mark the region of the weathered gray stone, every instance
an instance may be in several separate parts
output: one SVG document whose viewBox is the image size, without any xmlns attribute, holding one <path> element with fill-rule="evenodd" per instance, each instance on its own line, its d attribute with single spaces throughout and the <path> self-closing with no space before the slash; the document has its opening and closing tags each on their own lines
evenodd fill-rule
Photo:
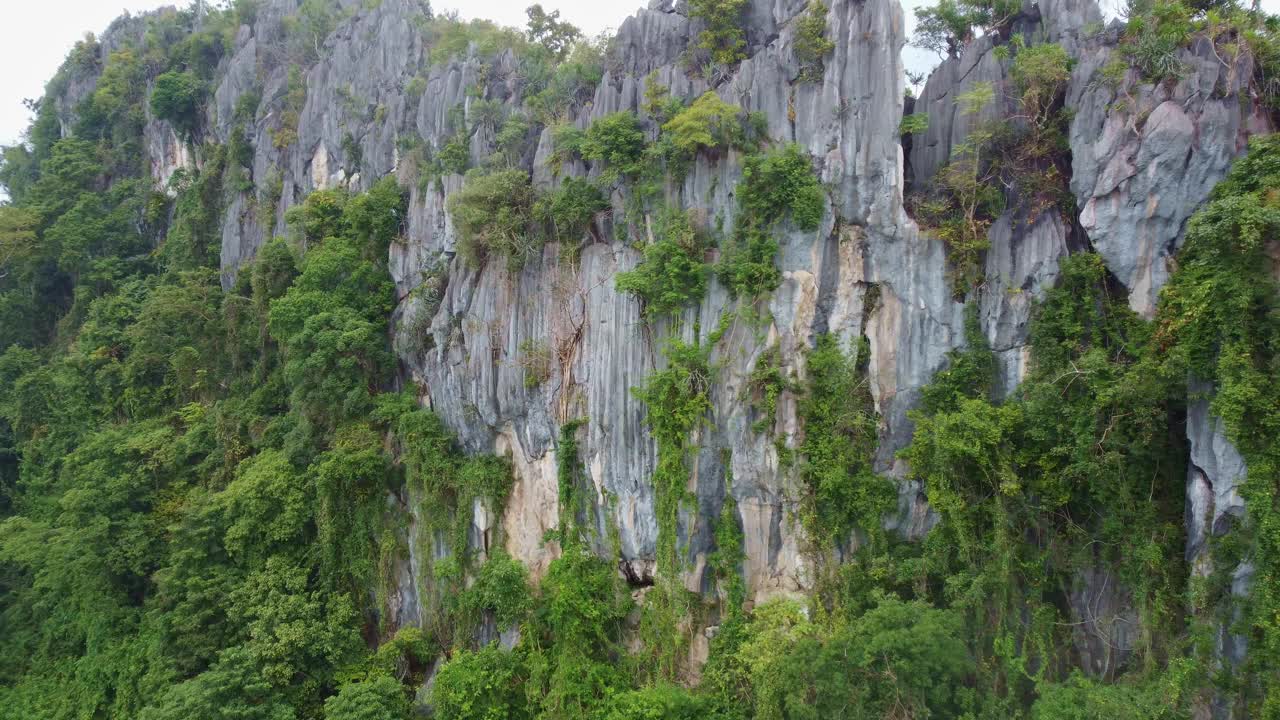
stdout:
<svg viewBox="0 0 1280 720">
<path fill-rule="evenodd" d="M 1071 185 L 1081 210 L 1080 221 L 1093 247 L 1102 255 L 1112 273 L 1130 290 L 1129 306 L 1146 317 L 1152 316 L 1159 291 L 1168 278 L 1170 259 L 1180 244 L 1185 223 L 1227 171 L 1232 160 L 1246 149 L 1248 136 L 1272 130 L 1263 108 L 1252 101 L 1249 88 L 1254 68 L 1246 55 L 1233 66 L 1224 66 L 1205 41 L 1178 54 L 1188 70 L 1175 87 L 1145 83 L 1132 69 L 1114 90 L 1100 77 L 1100 71 L 1114 56 L 1114 39 L 1106 33 L 1085 42 L 1067 92 L 1067 105 L 1075 110 L 1070 131 L 1073 162 Z"/>
</svg>

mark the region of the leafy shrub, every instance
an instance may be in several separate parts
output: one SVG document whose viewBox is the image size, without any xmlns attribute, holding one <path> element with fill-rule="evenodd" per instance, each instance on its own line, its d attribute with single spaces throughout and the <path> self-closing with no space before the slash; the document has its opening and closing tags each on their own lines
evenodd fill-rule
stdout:
<svg viewBox="0 0 1280 720">
<path fill-rule="evenodd" d="M 552 358 L 550 349 L 545 342 L 529 339 L 522 342 L 519 347 L 518 363 L 524 374 L 524 385 L 526 389 L 532 389 L 540 386 L 550 378 L 552 370 L 551 362 Z"/>
<path fill-rule="evenodd" d="M 495 145 L 504 156 L 507 164 L 516 164 L 519 160 L 529 135 L 531 127 L 527 119 L 523 114 L 515 113 L 504 121 L 494 138 Z"/>
<path fill-rule="evenodd" d="M 440 667 L 433 685 L 431 700 L 436 716 L 442 720 L 481 720 L 516 719 L 526 717 L 523 683 L 525 671 L 516 654 L 505 652 L 495 645 L 490 645 L 476 651 L 460 651 Z"/>
<path fill-rule="evenodd" d="M 1177 56 L 1178 51 L 1189 44 L 1195 28 L 1192 18 L 1192 10 L 1183 2 L 1152 2 L 1148 0 L 1130 0 L 1126 12 L 1129 19 L 1126 28 L 1123 52 L 1143 76 L 1151 81 L 1177 80 L 1185 70 Z"/>
<path fill-rule="evenodd" d="M 663 575 L 676 572 L 679 566 L 677 551 L 677 527 L 679 510 L 687 495 L 686 488 L 690 474 L 686 456 L 690 443 L 689 434 L 702 424 L 711 409 L 709 394 L 712 377 L 708 360 L 710 349 L 696 342 L 690 345 L 672 337 L 664 349 L 667 367 L 650 375 L 642 388 L 634 388 L 633 392 L 648 408 L 647 419 L 658 445 L 658 462 L 653 475 L 658 526 L 657 555 L 658 572 Z M 651 615 L 660 620 L 672 621 L 660 611 L 680 606 L 680 589 L 668 586 L 660 588 Z M 665 648 L 651 648 L 660 659 Z M 657 629 L 671 633 L 670 622 Z M 673 645 L 668 634 L 665 645 Z"/>
<path fill-rule="evenodd" d="M 470 151 L 467 134 L 461 133 L 451 138 L 436 152 L 435 159 L 439 174 L 461 174 L 466 171 L 470 162 Z"/>
<path fill-rule="evenodd" d="M 909 135 L 920 134 L 924 132 L 928 129 L 929 121 L 929 115 L 926 113 L 914 113 L 909 115 L 905 115 L 900 122 L 899 131 L 900 135 Z"/>
<path fill-rule="evenodd" d="M 634 177 L 642 172 L 647 142 L 636 114 L 629 112 L 618 112 L 599 118 L 589 127 L 579 146 L 580 154 L 584 159 L 603 163 L 605 176 L 610 181 L 623 177 Z"/>
<path fill-rule="evenodd" d="M 688 304 L 701 300 L 706 291 L 710 268 L 703 258 L 706 250 L 706 243 L 694 227 L 687 213 L 672 209 L 662 212 L 656 224 L 656 240 L 645 247 L 643 260 L 634 270 L 618 273 L 615 277 L 615 285 L 618 290 L 636 295 L 642 301 L 646 317 L 654 319 L 677 312 Z"/>
<path fill-rule="evenodd" d="M 602 35 L 594 40 L 580 41 L 573 45 L 568 58 L 551 68 L 535 64 L 527 63 L 530 79 L 526 104 L 533 118 L 543 124 L 553 124 L 566 118 L 571 110 L 590 101 L 596 87 L 603 77 L 605 52 L 608 40 Z"/>
<path fill-rule="evenodd" d="M 825 37 L 828 8 L 821 0 L 811 0 L 805 12 L 796 19 L 796 29 L 794 43 L 794 51 L 797 61 L 801 67 L 800 78 L 801 82 L 814 82 L 822 78 L 823 70 L 823 58 L 834 50 L 835 44 Z"/>
<path fill-rule="evenodd" d="M 807 636 L 797 641 L 793 649 L 769 668 L 777 675 L 761 679 L 757 707 L 758 717 L 844 717 L 856 720 L 877 720 L 888 717 L 961 717 L 966 707 L 966 682 L 974 664 L 965 645 L 960 616 L 950 611 L 935 609 L 922 602 L 905 602 L 886 597 L 874 608 L 825 639 Z"/>
<path fill-rule="evenodd" d="M 697 38 L 698 47 L 710 53 L 713 62 L 723 66 L 730 66 L 745 58 L 746 39 L 745 37 L 743 15 L 747 5 L 747 0 L 690 0 L 689 7 L 691 16 L 702 21 L 705 26 Z"/>
<path fill-rule="evenodd" d="M 1113 718 L 1117 720 L 1155 720 L 1180 716 L 1176 713 L 1177 693 L 1165 695 L 1155 683 L 1141 685 L 1122 682 L 1112 684 L 1095 682 L 1076 672 L 1063 683 L 1042 683 L 1037 686 L 1039 697 L 1031 708 L 1031 720 L 1090 720 L 1101 717 Z"/>
<path fill-rule="evenodd" d="M 749 156 L 744 160 L 743 179 L 738 189 L 739 199 L 745 218 L 745 225 L 757 227 L 769 227 L 789 212 L 794 223 L 800 230 L 816 230 L 820 224 L 824 208 L 824 192 L 813 170 L 809 156 L 798 144 L 792 143 L 764 154 Z"/>
<path fill-rule="evenodd" d="M 206 86 L 191 72 L 167 72 L 156 77 L 150 101 L 151 108 L 157 117 L 169 121 L 181 133 L 188 137 L 194 136 L 200 125 L 200 115 Z"/>
<path fill-rule="evenodd" d="M 339 236 L 343 229 L 343 215 L 349 196 L 345 190 L 336 188 L 327 190 L 317 191 L 309 194 L 301 204 L 290 208 L 286 212 L 286 221 L 301 231 L 304 240 L 311 242 L 319 242 L 326 238 Z"/>
<path fill-rule="evenodd" d="M 346 204 L 343 214 L 345 230 L 357 243 L 367 248 L 366 253 L 372 259 L 384 257 L 390 244 L 400 236 L 407 222 L 408 194 L 396 181 L 394 176 L 387 176 L 378 181 L 366 192 L 352 197 Z"/>
<path fill-rule="evenodd" d="M 883 516 L 893 509 L 896 497 L 892 483 L 874 472 L 873 463 L 878 431 L 875 411 L 865 370 L 871 347 L 864 341 L 856 348 L 857 358 L 847 356 L 834 335 L 819 335 L 806 360 L 808 378 L 798 411 L 806 431 L 800 449 L 803 458 L 802 475 L 809 492 L 806 528 L 813 538 L 845 538 L 855 528 L 875 537 L 879 532 Z"/>
<path fill-rule="evenodd" d="M 725 249 L 720 261 L 715 265 L 715 273 L 721 283 L 728 287 L 733 295 L 755 296 L 776 289 L 781 282 L 781 273 L 776 267 L 775 258 L 779 250 L 778 242 L 768 233 L 759 229 L 745 229 L 735 233 L 731 242 Z"/>
<path fill-rule="evenodd" d="M 993 221 L 1004 210 L 1004 196 L 996 179 L 998 170 L 989 157 L 992 151 L 990 144 L 995 132 L 991 127 L 979 126 L 972 131 L 965 140 L 954 148 L 950 162 L 940 170 L 932 180 L 931 197 L 914 203 L 915 216 L 947 244 L 954 275 L 953 284 L 958 292 L 966 291 L 977 280 L 979 258 L 989 245 L 988 231 Z M 958 98 L 962 115 L 975 115 L 994 99 L 994 91 L 990 84 L 979 83 Z"/>
<path fill-rule="evenodd" d="M 1020 102 L 1023 114 L 1034 128 L 1042 130 L 1048 127 L 1052 119 L 1051 113 L 1066 87 L 1071 75 L 1072 61 L 1063 47 L 1055 43 L 1046 43 L 1018 49 L 1011 66 L 1010 74 L 1021 95 Z"/>
<path fill-rule="evenodd" d="M 680 687 L 662 684 L 622 693 L 614 698 L 603 716 L 603 720 L 699 720 L 707 716 L 706 702 L 701 698 Z"/>
<path fill-rule="evenodd" d="M 688 107 L 679 112 L 663 125 L 664 138 L 668 138 L 679 156 L 690 157 L 700 151 L 745 146 L 747 138 L 743 128 L 741 107 L 724 102 L 714 91 L 708 91 L 698 98 Z"/>
<path fill-rule="evenodd" d="M 327 699 L 324 705 L 324 720 L 409 720 L 411 708 L 403 686 L 393 677 L 386 675 L 379 675 L 371 679 L 343 685 L 337 694 Z"/>
<path fill-rule="evenodd" d="M 470 174 L 462 190 L 449 197 L 448 207 L 459 236 L 459 250 L 470 263 L 478 265 L 491 255 L 504 258 L 512 268 L 519 268 L 541 242 L 531 231 L 533 216 L 533 191 L 528 174 L 524 170 L 512 169 L 485 174 Z"/>
<path fill-rule="evenodd" d="M 501 628 L 523 621 L 532 608 L 533 601 L 529 588 L 528 572 L 520 562 L 512 558 L 504 551 L 498 550 L 481 566 L 473 585 L 465 591 L 462 606 L 472 611 L 490 611 Z"/>
<path fill-rule="evenodd" d="M 558 188 L 538 198 L 533 209 L 535 218 L 546 225 L 550 237 L 565 243 L 579 243 L 586 232 L 590 229 L 597 215 L 611 207 L 603 194 L 592 182 L 579 178 L 566 178 Z"/>
</svg>

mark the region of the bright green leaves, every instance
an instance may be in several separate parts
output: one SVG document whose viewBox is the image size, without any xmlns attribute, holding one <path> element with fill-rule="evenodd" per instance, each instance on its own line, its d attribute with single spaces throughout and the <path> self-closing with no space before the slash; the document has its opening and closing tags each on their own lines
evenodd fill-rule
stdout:
<svg viewBox="0 0 1280 720">
<path fill-rule="evenodd" d="M 475 583 L 461 595 L 461 606 L 473 612 L 490 612 L 500 627 L 505 628 L 520 623 L 527 617 L 533 606 L 529 585 L 528 571 L 520 562 L 512 558 L 504 551 L 494 551 L 490 558 L 480 567 L 475 579 Z"/>
<path fill-rule="evenodd" d="M 615 275 L 615 285 L 619 291 L 632 293 L 641 299 L 647 318 L 655 319 L 676 313 L 687 305 L 701 300 L 705 294 L 710 274 L 710 267 L 704 260 L 708 242 L 694 226 L 689 214 L 673 209 L 663 211 L 655 223 L 655 240 L 644 247 L 644 258 L 635 269 Z"/>
<path fill-rule="evenodd" d="M 391 362 L 386 340 L 388 318 L 395 302 L 393 287 L 380 260 L 371 259 L 384 249 L 402 222 L 403 196 L 395 186 L 381 183 L 368 195 L 349 199 L 343 194 L 324 193 L 307 199 L 292 219 L 302 227 L 308 238 L 325 238 L 305 254 L 299 276 L 283 296 L 271 302 L 268 326 L 272 335 L 280 340 L 285 356 L 285 377 L 293 387 L 294 401 L 311 421 L 330 428 L 339 419 L 369 411 L 371 398 L 388 378 Z M 288 274 L 288 263 L 277 257 L 272 275 Z"/>
<path fill-rule="evenodd" d="M 242 558 L 247 565 L 271 555 L 274 550 L 300 542 L 310 520 L 311 504 L 311 490 L 304 478 L 280 451 L 267 450 L 240 464 L 235 478 L 216 499 L 229 523 L 223 541 L 231 557 Z"/>
<path fill-rule="evenodd" d="M 510 653 L 491 645 L 475 651 L 457 650 L 436 676 L 431 699 L 437 717 L 447 720 L 493 720 L 534 717 L 552 720 L 592 717 L 615 695 L 629 686 L 618 666 L 623 652 L 619 639 L 630 602 L 613 567 L 586 548 L 575 544 L 566 546 L 563 555 L 551 563 L 541 587 L 541 601 L 524 629 L 521 644 Z M 496 563 L 480 596 L 488 598 L 496 614 L 505 615 L 514 607 L 526 606 L 528 600 L 512 597 L 512 590 L 498 584 L 523 578 L 523 570 L 516 562 L 498 556 L 489 562 Z"/>
<path fill-rule="evenodd" d="M 1070 79 L 1072 66 L 1072 59 L 1061 45 L 1054 43 L 1037 44 L 1028 47 L 1017 41 L 1015 45 L 1017 51 L 1010 69 L 1010 75 L 1021 94 L 1020 102 L 1024 116 L 1034 128 L 1043 129 L 1049 126 L 1055 105 Z"/>
<path fill-rule="evenodd" d="M 703 29 L 697 39 L 697 47 L 709 53 L 712 62 L 722 66 L 730 66 L 745 58 L 746 40 L 743 17 L 748 5 L 747 0 L 691 0 L 689 7 L 690 15 L 703 22 Z"/>
<path fill-rule="evenodd" d="M 747 139 L 740 107 L 723 101 L 714 91 L 707 91 L 686 108 L 679 111 L 662 126 L 663 138 L 671 143 L 677 157 L 688 159 L 702 151 L 719 150 L 745 146 Z"/>
<path fill-rule="evenodd" d="M 386 325 L 395 296 L 385 270 L 362 258 L 361 248 L 352 240 L 333 238 L 306 254 L 301 274 L 285 295 L 271 303 L 269 327 L 273 335 L 281 340 L 286 360 L 285 375 L 294 388 L 294 400 L 311 420 L 330 425 L 339 417 L 367 411 L 369 399 L 387 379 L 391 363 L 386 341 Z"/>
<path fill-rule="evenodd" d="M 970 305 L 965 307 L 964 324 L 965 347 L 948 353 L 948 366 L 934 374 L 929 385 L 921 390 L 921 409 L 927 413 L 953 410 L 964 398 L 988 398 L 992 391 L 996 373 L 995 357 L 983 332 L 977 305 Z"/>
<path fill-rule="evenodd" d="M 547 228 L 548 236 L 558 241 L 573 246 L 582 241 L 584 234 L 590 230 L 597 215 L 610 207 L 604 194 L 588 180 L 570 177 L 565 179 L 558 188 L 538 198 L 533 207 L 534 217 Z"/>
<path fill-rule="evenodd" d="M 1092 680 L 1077 671 L 1062 683 L 1042 683 L 1036 688 L 1039 695 L 1031 710 L 1031 720 L 1092 720 L 1103 717 L 1119 720 L 1171 720 L 1184 717 L 1180 705 L 1187 700 L 1177 687 L 1168 687 L 1166 682 L 1133 682 L 1103 683 Z"/>
<path fill-rule="evenodd" d="M 672 338 L 665 350 L 667 367 L 650 375 L 642 388 L 634 388 L 633 392 L 648 408 L 648 421 L 658 445 L 658 463 L 653 475 L 659 528 L 658 567 L 661 572 L 675 572 L 679 567 L 676 543 L 677 524 L 680 505 L 687 495 L 689 434 L 704 421 L 711 409 L 709 394 L 713 371 L 708 362 L 710 348 L 695 344 L 691 345 Z"/>
<path fill-rule="evenodd" d="M 880 595 L 866 612 L 850 619 L 834 618 L 811 619 L 805 609 L 793 601 L 774 601 L 757 607 L 743 625 L 722 628 L 703 680 L 720 717 L 769 719 L 842 717 L 860 720 L 880 720 L 901 713 L 903 717 L 961 717 L 969 707 L 967 686 L 975 665 L 965 644 L 961 617 L 952 611 L 936 609 L 921 601 L 904 602 L 894 597 Z"/>
<path fill-rule="evenodd" d="M 708 397 L 712 376 L 708 362 L 709 348 L 672 339 L 665 350 L 667 367 L 654 373 L 647 378 L 644 388 L 635 390 L 638 397 L 654 410 L 650 414 L 650 424 L 659 443 L 683 446 L 689 432 L 702 422 L 711 408 Z"/>
<path fill-rule="evenodd" d="M 529 653 L 530 685 L 526 693 L 540 706 L 539 717 L 553 720 L 589 717 L 612 696 L 626 687 L 628 683 L 619 666 L 623 649 L 620 640 L 623 622 L 632 604 L 613 565 L 599 558 L 583 545 L 566 547 L 563 556 L 552 563 L 542 584 L 543 605 L 530 632 L 536 639 L 533 646 L 546 648 Z"/>
<path fill-rule="evenodd" d="M 248 639 L 245 647 L 249 656 L 261 669 L 264 679 L 277 686 L 305 696 L 318 690 L 317 668 L 333 667 L 356 655 L 362 649 L 354 611 L 348 596 L 323 593 L 310 589 L 306 570 L 280 557 L 272 557 L 231 594 L 231 612 L 245 623 Z"/>
<path fill-rule="evenodd" d="M 865 369 L 870 349 L 865 343 L 856 349 L 857 357 L 846 355 L 835 335 L 820 335 L 807 357 L 807 384 L 798 412 L 804 423 L 804 440 L 799 449 L 803 456 L 802 474 L 808 491 L 804 509 L 805 528 L 812 542 L 822 543 L 833 537 L 839 543 L 845 542 L 855 527 L 872 537 L 879 537 L 884 516 L 895 507 L 896 495 L 892 482 L 875 473 L 872 465 L 877 439 L 877 421 Z"/>
<path fill-rule="evenodd" d="M 568 250 L 576 249 L 598 214 L 610 206 L 604 195 L 592 182 L 578 178 L 567 178 L 555 189 L 545 193 L 535 191 L 526 172 L 518 169 L 468 174 L 467 185 L 449 198 L 449 209 L 459 235 L 459 250 L 469 263 L 478 267 L 492 257 L 505 259 L 508 269 L 517 270 L 536 254 L 547 240 L 560 241 Z"/>
<path fill-rule="evenodd" d="M 632 178 L 643 173 L 647 140 L 636 115 L 630 112 L 617 112 L 603 117 L 592 123 L 581 140 L 579 151 L 584 159 L 601 163 L 604 169 L 606 182 L 612 182 L 624 177 Z"/>
<path fill-rule="evenodd" d="M 681 687 L 673 685 L 661 684 L 623 693 L 615 697 L 604 715 L 602 720 L 701 720 L 708 717 L 708 704 L 706 700 Z"/>
<path fill-rule="evenodd" d="M 338 694 L 327 699 L 324 706 L 324 720 L 408 720 L 411 716 L 411 707 L 403 686 L 398 680 L 388 675 L 379 675 L 370 679 L 359 682 L 348 683 L 341 688 Z"/>
<path fill-rule="evenodd" d="M 783 661 L 772 665 L 771 671 L 777 674 L 762 685 L 771 692 L 757 694 L 757 718 L 801 718 L 814 720 L 842 716 L 856 720 L 877 720 L 900 713 L 908 717 L 959 717 L 966 708 L 966 683 L 974 664 L 965 645 L 960 617 L 953 612 L 931 608 L 925 603 L 885 598 L 875 607 L 825 638 L 817 634 L 797 640 Z"/>
<path fill-rule="evenodd" d="M 1248 510 L 1248 523 L 1219 541 L 1226 548 L 1244 542 L 1256 569 L 1245 622 L 1252 633 L 1248 664 L 1241 670 L 1259 680 L 1242 688 L 1250 707 L 1263 712 L 1280 703 L 1280 684 L 1273 682 L 1280 664 L 1280 592 L 1276 591 L 1280 568 L 1280 518 L 1275 505 L 1280 481 L 1280 452 L 1275 438 L 1280 431 L 1280 288 L 1274 273 L 1275 246 L 1280 233 L 1280 138 L 1269 136 L 1252 141 L 1250 152 L 1235 163 L 1227 178 L 1216 187 L 1209 203 L 1189 220 L 1177 271 L 1163 291 L 1156 318 L 1155 357 L 1175 372 L 1184 367 L 1194 379 L 1214 384 L 1213 412 L 1225 421 L 1228 436 L 1246 460 L 1249 480 L 1240 488 Z M 1226 609 L 1231 602 L 1223 589 L 1208 601 Z"/>
<path fill-rule="evenodd" d="M 476 651 L 460 651 L 441 667 L 433 683 L 432 702 L 436 716 L 442 720 L 520 720 L 527 717 L 524 683 L 526 671 L 518 655 L 490 645 Z"/>
<path fill-rule="evenodd" d="M 407 222 L 408 196 L 404 188 L 397 184 L 395 177 L 391 175 L 383 178 L 373 185 L 368 191 L 352 197 L 343 210 L 343 215 L 347 233 L 362 247 L 366 258 L 375 261 L 383 261 L 392 242 L 399 240 Z"/>
<path fill-rule="evenodd" d="M 1032 368 L 1013 398 L 998 404 L 991 397 L 995 358 L 983 338 L 974 307 L 966 318 L 966 348 L 951 354 L 949 364 L 922 393 L 912 443 L 902 452 L 942 520 L 924 545 L 926 562 L 941 574 L 949 601 L 992 629 L 981 636 L 977 651 L 993 656 L 988 683 L 1010 683 L 1008 702 L 1017 703 L 1017 687 L 1041 676 L 1029 669 L 1050 661 L 1055 648 L 1068 641 L 1059 625 L 1070 611 L 1057 598 L 1055 587 L 1072 587 L 1080 575 L 1104 566 L 1126 589 L 1151 636 L 1133 652 L 1153 663 L 1172 640 L 1153 631 L 1176 612 L 1181 583 L 1183 490 L 1186 449 L 1171 425 L 1184 398 L 1183 374 L 1147 359 L 1149 330 L 1128 308 L 1123 297 L 1112 297 L 1102 259 L 1082 253 L 1062 262 L 1060 286 L 1049 292 L 1036 311 L 1030 331 Z M 986 700 L 999 703 L 999 693 Z"/>
<path fill-rule="evenodd" d="M 823 216 L 825 194 L 813 170 L 811 159 L 799 145 L 792 143 L 764 154 L 748 156 L 744 161 L 743 180 L 739 187 L 739 198 L 745 218 L 739 221 L 745 225 L 770 227 L 788 212 L 796 226 L 802 230 L 816 230 Z"/>
</svg>

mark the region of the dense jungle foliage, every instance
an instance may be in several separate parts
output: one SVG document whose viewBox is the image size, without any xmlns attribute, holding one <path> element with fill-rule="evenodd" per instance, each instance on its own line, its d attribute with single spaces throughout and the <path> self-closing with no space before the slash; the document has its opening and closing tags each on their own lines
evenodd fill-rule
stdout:
<svg viewBox="0 0 1280 720">
<path fill-rule="evenodd" d="M 769 140 L 758 119 L 713 93 L 681 99 L 650 83 L 646 117 L 618 112 L 580 130 L 560 121 L 600 77 L 600 49 L 553 13 L 530 7 L 527 34 L 440 16 L 431 21 L 432 56 L 514 46 L 545 71 L 522 116 L 487 117 L 500 150 L 484 167 L 471 167 L 464 122 L 454 141 L 421 156 L 422 182 L 467 173 L 450 202 L 465 263 L 521 265 L 548 242 L 574 250 L 617 194 L 627 207 L 612 223 L 643 258 L 615 284 L 641 304 L 666 362 L 632 391 L 647 407 L 656 447 L 657 583 L 634 594 L 587 515 L 596 498 L 576 448 L 583 419 L 563 424 L 557 444 L 560 553 L 539 582 L 500 548 L 481 553 L 467 535 L 477 503 L 500 513 L 513 483 L 509 459 L 463 453 L 449 430 L 398 377 L 390 326 L 396 301 L 387 252 L 405 231 L 409 191 L 387 177 L 361 193 L 319 190 L 290 208 L 285 223 L 225 290 L 218 269 L 223 204 L 256 188 L 262 216 L 274 220 L 280 178 L 251 178 L 243 132 L 220 146 L 202 128 L 213 74 L 237 27 L 257 11 L 251 0 L 222 10 L 155 15 L 143 42 L 113 51 L 72 127 L 62 127 L 53 101 L 95 52 L 87 38 L 50 84 L 23 145 L 3 149 L 0 179 L 9 196 L 0 213 L 0 719 L 403 720 L 427 711 L 444 720 L 555 719 L 1179 719 L 1229 693 L 1243 717 L 1280 718 L 1280 291 L 1280 136 L 1259 138 L 1192 221 L 1154 321 L 1138 318 L 1096 254 L 1076 252 L 1034 314 L 1028 378 L 1009 398 L 997 398 L 994 356 L 977 326 L 975 265 L 996 200 L 982 196 L 987 147 L 964 150 L 950 186 L 928 200 L 959 264 L 957 290 L 970 301 L 966 343 L 922 392 L 912 441 L 901 453 L 938 516 L 922 542 L 905 542 L 880 524 L 897 503 L 893 481 L 875 471 L 877 422 L 867 380 L 868 344 L 820 334 L 792 377 L 775 347 L 761 355 L 748 381 L 755 432 L 770 437 L 783 393 L 794 395 L 805 438 L 777 452 L 801 481 L 800 518 L 815 569 L 813 597 L 752 604 L 745 595 L 743 533 L 732 497 L 724 500 L 708 565 L 717 592 L 699 597 L 677 582 L 682 559 L 678 526 L 698 430 L 711 412 L 712 350 L 736 323 L 763 323 L 760 297 L 779 287 L 778 229 L 818 232 L 828 198 L 803 147 Z M 1185 562 L 1186 414 L 1204 391 L 1248 465 L 1248 517 L 1213 542 L 1217 568 L 1191 577 Z M 744 170 L 730 229 L 662 201 L 662 184 L 682 177 L 693 157 L 721 158 L 738 153 Z M 1051 150 L 1060 139 L 1061 47 L 1014 45 L 1013 74 L 1033 141 Z M 1131 652 L 1082 661 L 1071 606 L 1085 579 L 1103 575 L 1123 588 L 1134 614 L 1110 619 L 1136 638 Z M 433 548 L 415 548 L 425 567 L 423 627 L 395 627 L 388 609 L 398 561 L 412 549 L 403 521 L 410 496 Z M 743 59 L 742 0 L 694 0 L 690 10 L 703 26 L 689 54 L 720 68 Z M 926 41 L 949 52 L 1007 18 L 1007 7 L 969 1 L 936 5 Z M 200 162 L 157 188 L 146 166 L 141 134 L 147 110 L 173 124 Z M 599 173 L 535 191 L 518 145 L 537 127 L 553 127 L 556 163 L 584 162 Z M 283 43 L 292 62 L 311 63 L 342 13 L 324 0 L 305 0 Z M 729 289 L 737 303 L 704 340 L 680 341 L 675 315 L 700 302 L 713 281 Z M 814 0 L 800 17 L 802 83 L 821 78 L 826 6 Z M 297 75 L 266 142 L 289 147 L 306 88 Z M 1245 665 L 1226 667 L 1216 656 L 1219 623 L 1250 643 Z M 521 357 L 531 387 L 547 378 L 552 350 L 528 343 Z M 716 627 L 701 673 L 683 667 L 691 633 Z M 1009 153 L 1002 171 L 1059 172 L 1056 160 Z M 1132 28 L 1132 62 L 1145 73 L 1150 60 L 1148 24 Z M 1232 570 L 1244 559 L 1256 568 L 1250 597 L 1232 597 Z M 1187 39 L 1227 8 L 1184 7 Z M 515 644 L 489 640 L 516 627 Z"/>
</svg>

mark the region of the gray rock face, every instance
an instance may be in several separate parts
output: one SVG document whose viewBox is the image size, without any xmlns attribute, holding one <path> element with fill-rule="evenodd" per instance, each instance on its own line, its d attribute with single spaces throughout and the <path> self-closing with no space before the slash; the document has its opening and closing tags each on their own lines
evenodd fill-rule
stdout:
<svg viewBox="0 0 1280 720">
<path fill-rule="evenodd" d="M 1107 32 L 1084 43 L 1068 90 L 1067 104 L 1075 110 L 1070 132 L 1073 161 L 1071 187 L 1081 208 L 1080 221 L 1095 249 L 1102 255 L 1111 271 L 1130 291 L 1130 306 L 1144 317 L 1152 317 L 1159 291 L 1169 277 L 1169 262 L 1180 243 L 1185 223 L 1227 171 L 1232 160 L 1246 149 L 1248 136 L 1272 131 L 1263 109 L 1251 99 L 1249 87 L 1254 68 L 1246 57 L 1231 65 L 1223 64 L 1206 41 L 1178 54 L 1187 72 L 1174 86 L 1144 82 L 1130 69 L 1113 89 L 1099 72 L 1113 57 L 1115 41 Z"/>
<path fill-rule="evenodd" d="M 1248 475 L 1243 458 L 1227 438 L 1224 420 L 1211 414 L 1208 399 L 1199 399 L 1192 404 L 1188 413 L 1187 424 L 1190 447 L 1187 487 L 1187 558 L 1196 570 L 1209 561 L 1207 544 L 1210 537 L 1226 535 L 1245 515 L 1245 504 L 1238 490 Z M 1193 386 L 1192 391 L 1199 395 L 1213 389 L 1200 384 Z"/>
<path fill-rule="evenodd" d="M 1106 567 L 1093 567 L 1079 571 L 1068 598 L 1073 617 L 1072 634 L 1074 643 L 1085 671 L 1095 677 L 1111 679 L 1121 670 L 1141 635 L 1141 619 L 1135 607 L 1131 593 Z"/>
</svg>

